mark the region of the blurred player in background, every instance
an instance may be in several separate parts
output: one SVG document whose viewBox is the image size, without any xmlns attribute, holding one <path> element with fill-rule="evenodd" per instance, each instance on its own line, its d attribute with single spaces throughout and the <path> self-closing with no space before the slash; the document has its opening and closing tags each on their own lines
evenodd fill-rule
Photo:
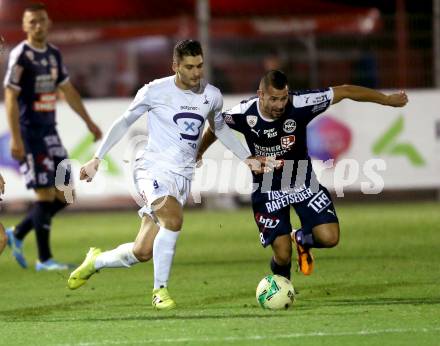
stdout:
<svg viewBox="0 0 440 346">
<path fill-rule="evenodd" d="M 0 254 L 2 253 L 6 245 L 7 239 L 5 231 L 3 226 L 1 222 L 0 223 Z M 0 175 L 0 203 L 1 201 L 1 196 L 4 194 L 5 190 L 5 182 L 1 174 Z"/>
<path fill-rule="evenodd" d="M 270 262 L 273 273 L 290 278 L 292 249 L 291 238 L 297 246 L 299 268 L 303 274 L 308 275 L 313 271 L 313 259 L 310 248 L 328 248 L 336 246 L 339 241 L 339 223 L 331 197 L 326 188 L 319 184 L 313 170 L 307 148 L 306 128 L 309 122 L 331 105 L 346 99 L 363 102 L 371 102 L 394 107 L 402 107 L 408 102 L 407 95 L 403 92 L 387 95 L 374 90 L 358 86 L 346 85 L 311 91 L 289 92 L 287 77 L 280 71 L 274 70 L 266 73 L 261 79 L 257 96 L 243 102 L 224 113 L 225 121 L 231 128 L 243 133 L 252 155 L 273 156 L 284 161 L 283 169 L 273 171 L 273 175 L 253 175 L 254 182 L 258 187 L 252 194 L 252 203 L 255 220 L 259 229 L 261 242 L 264 247 L 271 245 L 274 255 Z M 199 161 L 208 147 L 216 140 L 215 135 L 208 129 L 203 136 L 198 155 Z M 290 205 L 294 208 L 301 222 L 301 229 L 293 232 L 290 220 Z"/>
<path fill-rule="evenodd" d="M 115 249 L 104 252 L 97 248 L 91 248 L 82 264 L 70 276 L 68 283 L 69 288 L 75 289 L 83 285 L 97 271 L 103 268 L 129 267 L 137 263 L 154 259 L 154 287 L 152 295 L 152 306 L 159 310 L 173 309 L 176 305 L 170 296 L 167 288 L 177 240 L 181 232 L 183 221 L 183 208 L 189 194 L 201 132 L 207 118 L 210 127 L 223 144 L 242 160 L 246 160 L 250 155 L 226 124 L 222 116 L 223 99 L 219 89 L 203 81 L 203 52 L 199 42 L 192 40 L 185 40 L 178 43 L 174 48 L 172 65 L 175 75 L 156 80 L 141 88 L 129 108 L 112 126 L 98 150 L 94 158 L 82 167 L 80 178 L 91 181 L 104 155 L 127 133 L 128 129 L 138 118 L 147 112 L 148 143 L 145 149 L 137 155 L 134 166 L 134 179 L 137 190 L 146 205 L 138 212 L 142 219 L 140 230 L 134 242 L 121 245 Z"/>
<path fill-rule="evenodd" d="M 50 244 L 50 230 L 52 217 L 67 205 L 63 192 L 55 189 L 55 178 L 59 162 L 67 158 L 67 153 L 62 144 L 56 128 L 55 112 L 58 89 L 62 91 L 68 104 L 84 121 L 96 140 L 102 136 L 100 129 L 92 120 L 84 107 L 79 94 L 70 81 L 59 50 L 47 42 L 50 21 L 44 5 L 36 4 L 25 8 L 23 16 L 23 29 L 28 38 L 10 52 L 8 67 L 4 81 L 6 111 L 11 134 L 11 155 L 20 162 L 20 170 L 24 175 L 27 188 L 35 190 L 36 200 L 26 217 L 15 227 L 7 229 L 8 242 L 19 265 L 26 269 L 28 265 L 23 254 L 23 240 L 31 230 L 35 228 L 39 259 L 36 264 L 36 270 L 63 270 L 68 269 L 67 265 L 59 263 L 53 259 Z M 63 167 L 64 178 L 68 183 L 70 174 L 69 167 Z"/>
</svg>

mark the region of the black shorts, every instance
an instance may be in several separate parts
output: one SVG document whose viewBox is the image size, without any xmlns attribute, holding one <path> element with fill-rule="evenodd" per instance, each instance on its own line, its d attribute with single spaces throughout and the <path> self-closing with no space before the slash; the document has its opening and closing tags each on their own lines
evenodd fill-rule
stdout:
<svg viewBox="0 0 440 346">
<path fill-rule="evenodd" d="M 252 204 L 254 213 L 254 217 L 260 232 L 260 241 L 264 247 L 272 244 L 276 237 L 291 233 L 292 229 L 290 218 L 290 206 L 293 207 L 301 222 L 302 227 L 307 227 L 312 228 L 318 225 L 329 223 L 338 223 L 338 219 L 336 213 L 331 197 L 327 189 L 323 186 L 319 184 L 319 190 L 315 193 L 309 188 L 305 188 L 301 191 L 294 192 L 272 191 L 263 193 L 258 190 L 252 194 Z"/>
<path fill-rule="evenodd" d="M 61 183 L 66 185 L 70 183 L 71 169 L 70 164 L 61 162 L 68 158 L 66 149 L 62 145 L 61 140 L 55 128 L 25 128 L 21 127 L 21 132 L 26 154 L 24 161 L 20 163 L 20 172 L 23 174 L 27 189 L 54 187 L 56 182 L 56 174 L 58 174 L 57 183 Z"/>
</svg>

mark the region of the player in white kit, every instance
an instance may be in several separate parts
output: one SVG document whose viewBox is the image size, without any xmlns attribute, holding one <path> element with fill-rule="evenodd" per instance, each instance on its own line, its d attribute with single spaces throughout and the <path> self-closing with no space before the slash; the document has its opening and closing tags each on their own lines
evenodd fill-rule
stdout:
<svg viewBox="0 0 440 346">
<path fill-rule="evenodd" d="M 112 126 L 98 150 L 95 157 L 81 168 L 81 179 L 92 180 L 103 157 L 123 136 L 129 127 L 141 116 L 146 113 L 149 136 L 146 148 L 136 159 L 134 167 L 134 177 L 137 190 L 144 200 L 145 206 L 139 211 L 143 221 L 135 242 L 120 245 L 115 249 L 104 252 L 97 248 L 91 248 L 82 264 L 69 276 L 68 285 L 71 289 L 79 288 L 97 271 L 103 268 L 118 267 L 129 267 L 137 263 L 154 259 L 154 286 L 152 298 L 152 306 L 159 310 L 173 309 L 176 305 L 168 293 L 167 286 L 177 241 L 182 227 L 183 217 L 183 206 L 188 198 L 198 147 L 206 118 L 210 127 L 225 146 L 239 158 L 246 161 L 254 172 L 263 169 L 249 163 L 253 159 L 225 123 L 222 114 L 223 99 L 219 89 L 203 81 L 203 53 L 199 42 L 191 40 L 184 40 L 175 45 L 172 65 L 175 75 L 156 80 L 141 88 L 129 108 Z"/>
</svg>

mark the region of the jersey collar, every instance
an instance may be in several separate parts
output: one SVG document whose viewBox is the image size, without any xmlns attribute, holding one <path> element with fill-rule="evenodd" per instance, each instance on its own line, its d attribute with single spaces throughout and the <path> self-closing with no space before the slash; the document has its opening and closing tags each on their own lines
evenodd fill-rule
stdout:
<svg viewBox="0 0 440 346">
<path fill-rule="evenodd" d="M 29 41 L 25 40 L 26 45 L 33 50 L 39 53 L 44 53 L 46 52 L 48 48 L 47 43 L 44 49 L 37 48 L 31 45 Z"/>
<path fill-rule="evenodd" d="M 278 119 L 271 119 L 264 116 L 260 110 L 259 104 L 259 100 L 257 97 L 257 103 L 256 101 L 258 114 L 259 115 L 261 119 L 267 122 L 270 122 L 271 123 L 277 120 Z"/>
</svg>

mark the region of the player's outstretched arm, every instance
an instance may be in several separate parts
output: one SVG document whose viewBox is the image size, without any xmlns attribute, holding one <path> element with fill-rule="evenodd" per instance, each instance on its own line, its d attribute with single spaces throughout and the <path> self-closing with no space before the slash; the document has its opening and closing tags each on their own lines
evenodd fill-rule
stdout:
<svg viewBox="0 0 440 346">
<path fill-rule="evenodd" d="M 208 125 L 203 134 L 196 158 L 197 166 L 200 166 L 202 163 L 202 159 L 203 155 L 206 151 L 217 139 L 217 138 L 214 133 Z"/>
<path fill-rule="evenodd" d="M 272 157 L 262 157 L 250 156 L 243 161 L 251 170 L 253 172 L 257 174 L 266 173 L 279 168 L 283 165 L 283 162 Z M 200 167 L 202 163 L 202 156 L 206 151 L 217 139 L 214 133 L 208 125 L 208 128 L 204 131 L 199 149 L 196 160 L 197 164 L 197 167 Z"/>
<path fill-rule="evenodd" d="M 403 90 L 398 93 L 386 94 L 376 90 L 364 87 L 352 85 L 343 85 L 339 86 L 332 87 L 334 95 L 332 104 L 335 104 L 339 102 L 344 99 L 349 99 L 360 102 L 371 102 L 394 107 L 402 107 L 406 105 L 408 101 L 408 98 L 406 94 Z"/>
<path fill-rule="evenodd" d="M 59 87 L 63 93 L 67 102 L 72 109 L 83 119 L 86 124 L 88 129 L 93 134 L 95 141 L 101 139 L 102 133 L 100 129 L 92 119 L 85 108 L 80 95 L 76 89 L 70 81 L 68 81 L 59 86 Z"/>
<path fill-rule="evenodd" d="M 91 182 L 98 170 L 100 163 L 101 160 L 95 157 L 82 166 L 80 170 L 80 180 L 86 180 L 87 182 Z"/>
<path fill-rule="evenodd" d="M 117 119 L 106 134 L 97 151 L 93 159 L 83 165 L 80 171 L 80 179 L 89 182 L 92 180 L 98 169 L 100 162 L 115 144 L 119 142 L 128 131 L 129 127 L 141 116 L 147 112 L 148 105 L 144 104 L 142 90 L 146 93 L 147 88 L 142 88 L 138 93 L 139 97 L 136 97 L 124 114 Z"/>
<path fill-rule="evenodd" d="M 80 180 L 85 180 L 88 182 L 92 181 L 99 167 L 100 162 L 115 144 L 119 142 L 128 130 L 131 124 L 127 120 L 123 115 L 115 121 L 112 125 L 110 129 L 106 134 L 95 155 L 94 158 L 89 161 L 81 167 L 80 172 Z"/>
<path fill-rule="evenodd" d="M 18 97 L 21 91 L 10 87 L 5 87 L 5 105 L 7 117 L 11 135 L 11 144 L 10 142 L 11 155 L 15 160 L 21 161 L 25 158 L 25 151 L 20 129 L 19 120 L 19 112 Z"/>
</svg>

